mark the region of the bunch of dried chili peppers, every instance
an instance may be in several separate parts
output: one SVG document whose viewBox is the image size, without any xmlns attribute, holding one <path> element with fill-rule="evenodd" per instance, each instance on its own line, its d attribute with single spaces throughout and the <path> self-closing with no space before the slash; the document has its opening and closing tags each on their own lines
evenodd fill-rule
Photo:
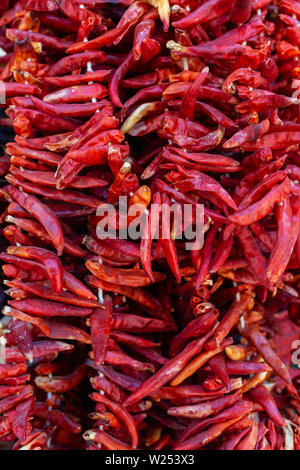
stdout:
<svg viewBox="0 0 300 470">
<path fill-rule="evenodd" d="M 298 98 L 300 91 L 300 3 L 295 0 L 3 0 L 0 5 L 0 82 L 7 118 L 0 118 L 0 126 L 13 129 L 15 136 L 0 159 L 0 201 L 2 284 L 6 294 L 0 326 L 0 440 L 10 443 L 12 449 L 163 450 L 291 450 L 300 448 L 300 380 L 298 352 L 300 335 L 300 117 Z M 202 211 L 203 245 L 191 250 L 186 249 L 185 226 L 195 227 L 199 207 Z M 110 220 L 117 237 L 99 238 L 98 227 L 107 206 L 115 208 L 116 219 Z M 172 216 L 163 234 L 162 227 L 173 204 L 179 211 L 190 205 L 189 219 L 180 223 Z M 140 223 L 144 220 L 141 237 L 121 237 L 121 230 Z M 150 227 L 157 227 L 158 237 L 154 237 Z"/>
</svg>

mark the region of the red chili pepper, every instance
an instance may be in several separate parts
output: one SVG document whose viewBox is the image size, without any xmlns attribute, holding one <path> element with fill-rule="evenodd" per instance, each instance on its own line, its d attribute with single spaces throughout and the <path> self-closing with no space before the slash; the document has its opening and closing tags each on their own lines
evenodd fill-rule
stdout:
<svg viewBox="0 0 300 470">
<path fill-rule="evenodd" d="M 182 102 L 182 113 L 187 117 L 192 120 L 193 120 L 194 110 L 196 103 L 196 102 L 198 95 L 198 89 L 203 83 L 207 77 L 209 71 L 208 67 L 202 70 L 193 83 L 187 92 Z"/>
<path fill-rule="evenodd" d="M 233 5 L 231 12 L 231 19 L 234 23 L 238 24 L 245 23 L 249 18 L 251 14 L 251 1 L 247 0 L 236 0 Z"/>
<path fill-rule="evenodd" d="M 291 381 L 288 370 L 284 364 L 277 355 L 272 349 L 269 343 L 257 327 L 253 326 L 249 326 L 243 330 L 243 335 L 254 345 L 265 360 L 276 372 L 286 383 L 291 383 Z"/>
<path fill-rule="evenodd" d="M 17 122 L 19 116 L 24 120 L 28 122 L 31 127 L 34 127 L 38 130 L 51 133 L 58 132 L 65 130 L 70 131 L 75 129 L 80 123 L 80 121 L 55 116 L 55 117 L 40 111 L 24 108 L 18 107 L 14 109 L 10 108 L 7 113 L 13 120 Z"/>
<path fill-rule="evenodd" d="M 216 415 L 220 411 L 232 405 L 239 400 L 241 395 L 239 391 L 232 395 L 228 395 L 227 397 L 218 398 L 207 402 L 203 402 L 196 405 L 187 406 L 171 408 L 168 411 L 168 413 L 174 416 L 179 416 L 188 417 L 194 419 L 202 419 L 212 415 Z M 197 424 L 192 423 L 189 427 L 185 432 L 186 436 L 188 436 L 197 432 Z"/>
<path fill-rule="evenodd" d="M 239 420 L 240 416 L 228 420 L 224 422 L 216 424 L 212 426 L 207 430 L 200 433 L 193 438 L 180 444 L 176 446 L 176 450 L 188 450 L 196 448 L 200 448 L 209 443 L 219 436 L 224 430 Z"/>
<path fill-rule="evenodd" d="M 105 302 L 105 309 L 95 309 L 92 314 L 90 319 L 91 325 L 91 334 L 93 349 L 94 358 L 96 364 L 101 365 L 104 360 L 106 355 L 107 347 L 110 331 L 112 319 L 112 303 L 109 297 L 106 297 Z"/>
<path fill-rule="evenodd" d="M 222 382 L 227 389 L 230 389 L 230 379 L 226 365 L 224 354 L 225 353 L 219 353 L 211 358 L 209 361 L 209 365 L 214 373 Z"/>
<path fill-rule="evenodd" d="M 133 52 L 131 51 L 128 56 L 126 60 L 117 68 L 109 84 L 109 85 L 108 89 L 110 98 L 114 106 L 121 107 L 122 107 L 122 103 L 119 96 L 119 83 L 122 78 L 126 75 L 133 66 L 135 61 Z"/>
<path fill-rule="evenodd" d="M 153 393 L 166 383 L 179 372 L 190 359 L 201 351 L 205 342 L 212 334 L 212 332 L 210 332 L 200 338 L 193 341 L 175 358 L 170 360 L 167 364 L 160 369 L 161 370 L 151 377 L 135 392 L 123 403 L 127 406 L 136 402 L 145 396 L 149 394 Z"/>
<path fill-rule="evenodd" d="M 0 412 L 3 413 L 13 408 L 21 403 L 25 400 L 32 396 L 34 392 L 33 388 L 29 385 L 25 385 L 19 394 L 10 397 L 4 398 L 0 401 Z"/>
<path fill-rule="evenodd" d="M 32 258 L 42 262 L 45 266 L 48 273 L 50 282 L 54 292 L 59 293 L 62 291 L 63 285 L 63 272 L 61 263 L 58 257 L 51 252 L 47 250 L 41 248 L 29 247 L 9 247 L 7 250 L 8 255 L 13 255 L 20 256 L 23 258 Z"/>
<path fill-rule="evenodd" d="M 210 340 L 206 345 L 206 349 L 214 349 L 215 347 L 219 347 L 231 329 L 238 321 L 240 317 L 244 312 L 245 310 L 253 305 L 253 297 L 250 292 L 246 292 L 241 294 L 240 298 L 237 298 L 232 304 L 230 309 L 222 319 L 220 323 L 217 327 L 214 335 L 214 339 Z"/>
<path fill-rule="evenodd" d="M 26 94 L 30 94 L 32 95 L 41 93 L 41 90 L 36 86 L 28 84 L 22 83 L 5 83 L 5 93 L 6 97 L 7 97 Z"/>
<path fill-rule="evenodd" d="M 266 412 L 274 422 L 280 426 L 285 426 L 285 422 L 278 410 L 275 402 L 271 394 L 263 385 L 260 385 L 250 391 L 249 393 L 252 400 L 260 404 L 266 411 Z"/>
<path fill-rule="evenodd" d="M 85 375 L 84 372 L 84 365 L 74 370 L 73 372 L 66 376 L 60 376 L 50 378 L 41 376 L 36 377 L 35 382 L 38 387 L 48 392 L 61 393 L 71 390 L 83 380 Z"/>
<path fill-rule="evenodd" d="M 91 103 L 73 104 L 48 104 L 41 100 L 37 100 L 32 96 L 31 100 L 32 100 L 35 106 L 42 112 L 47 113 L 51 116 L 65 116 L 67 115 L 73 117 L 83 117 L 91 115 L 106 105 L 107 101 L 103 100 L 103 102 Z"/>
<path fill-rule="evenodd" d="M 14 287 L 19 288 L 29 293 L 45 299 L 50 300 L 61 302 L 72 305 L 77 306 L 89 308 L 97 308 L 101 307 L 99 302 L 95 300 L 80 297 L 75 295 L 68 292 L 62 292 L 58 294 L 53 292 L 50 288 L 42 285 L 38 283 L 28 282 L 24 282 L 16 280 L 11 281 L 6 281 L 5 284 L 10 287 Z"/>
<path fill-rule="evenodd" d="M 34 399 L 35 398 L 31 397 L 23 402 L 17 405 L 14 415 L 12 426 L 13 431 L 16 436 L 20 441 L 22 444 L 26 439 L 28 431 L 27 429 L 28 421 L 29 417 L 32 412 L 33 407 L 34 403 Z"/>
<path fill-rule="evenodd" d="M 280 277 L 286 267 L 294 248 L 299 231 L 299 198 L 297 198 L 294 211 L 293 212 L 289 200 L 284 200 L 282 204 L 278 209 L 278 229 L 277 240 L 273 248 L 267 268 L 267 276 L 270 282 L 273 283 Z"/>
<path fill-rule="evenodd" d="M 126 444 L 111 436 L 103 431 L 95 430 L 91 429 L 93 430 L 86 431 L 83 436 L 85 440 L 90 440 L 97 443 L 105 445 L 105 447 L 109 450 L 133 450 L 131 449 L 133 448 Z"/>
<path fill-rule="evenodd" d="M 73 433 L 80 433 L 81 429 L 81 425 L 75 421 L 72 417 L 65 413 L 59 410 L 50 410 L 46 403 L 35 402 L 33 408 L 33 415 L 43 419 L 47 420 L 63 429 L 64 429 Z"/>
<path fill-rule="evenodd" d="M 80 54 L 76 54 L 65 57 L 60 60 L 51 66 L 49 73 L 50 77 L 60 76 L 70 72 L 74 70 L 77 70 L 87 65 L 90 61 L 98 64 L 104 62 L 106 57 L 104 53 L 99 51 L 97 52 L 84 52 Z"/>
<path fill-rule="evenodd" d="M 7 316 L 11 316 L 14 318 L 33 325 L 40 329 L 43 334 L 50 338 L 57 339 L 66 339 L 78 341 L 85 343 L 90 344 L 91 342 L 90 336 L 82 330 L 74 326 L 68 325 L 52 320 L 34 317 L 32 317 L 16 309 L 8 307 L 5 307 L 5 312 Z"/>
<path fill-rule="evenodd" d="M 10 186 L 5 188 L 6 191 L 12 199 L 16 202 L 43 225 L 48 233 L 59 255 L 62 253 L 64 240 L 62 230 L 59 221 L 49 208 L 34 197 L 26 195 L 15 187 Z"/>
<path fill-rule="evenodd" d="M 194 25 L 200 23 L 204 23 L 209 22 L 214 19 L 228 12 L 231 8 L 233 2 L 226 0 L 210 0 L 202 5 L 191 13 L 181 20 L 177 21 L 172 24 L 175 27 L 180 29 L 189 28 Z"/>
<path fill-rule="evenodd" d="M 16 29 L 6 29 L 6 37 L 12 41 L 19 41 L 27 39 L 32 42 L 38 42 L 42 44 L 46 48 L 53 49 L 59 51 L 65 51 L 72 44 L 68 41 L 60 40 L 53 37 L 35 32 L 25 31 L 20 30 Z"/>
<path fill-rule="evenodd" d="M 262 219 L 264 217 L 273 209 L 274 205 L 282 201 L 288 195 L 291 190 L 289 180 L 287 177 L 283 182 L 267 193 L 262 199 L 248 207 L 233 215 L 229 216 L 229 220 L 240 225 L 248 225 Z"/>
<path fill-rule="evenodd" d="M 101 395 L 97 393 L 93 393 L 92 398 L 96 401 L 103 404 L 109 408 L 113 412 L 114 412 L 119 419 L 124 422 L 125 426 L 126 426 L 131 437 L 131 444 L 133 448 L 136 448 L 138 444 L 138 436 L 134 421 L 130 414 L 121 406 L 113 402 Z"/>
<path fill-rule="evenodd" d="M 33 358 L 32 351 L 33 347 L 31 331 L 25 323 L 21 321 L 16 320 L 12 324 L 10 329 L 12 337 L 14 338 L 15 342 L 19 349 L 29 362 L 32 362 Z"/>
<path fill-rule="evenodd" d="M 68 75 L 57 77 L 44 77 L 43 79 L 46 83 L 51 85 L 55 87 L 71 87 L 75 85 L 80 85 L 84 83 L 93 82 L 93 81 L 100 82 L 105 81 L 111 74 L 111 70 L 107 70 L 98 70 L 94 72 L 89 72 L 82 74 L 78 74 Z M 65 99 L 71 98 L 66 90 L 63 89 L 49 94 L 45 96 L 45 100 L 54 98 Z M 104 87 L 97 84 L 91 84 L 86 86 L 85 90 L 91 91 L 97 89 L 99 94 L 103 93 L 103 89 Z M 34 94 L 33 93 L 29 91 L 30 94 Z"/>
<path fill-rule="evenodd" d="M 75 316 L 84 317 L 88 316 L 92 313 L 92 309 L 81 307 L 68 306 L 64 304 L 51 302 L 46 300 L 36 299 L 26 299 L 22 301 L 9 301 L 11 306 L 22 311 L 38 316 Z"/>
</svg>

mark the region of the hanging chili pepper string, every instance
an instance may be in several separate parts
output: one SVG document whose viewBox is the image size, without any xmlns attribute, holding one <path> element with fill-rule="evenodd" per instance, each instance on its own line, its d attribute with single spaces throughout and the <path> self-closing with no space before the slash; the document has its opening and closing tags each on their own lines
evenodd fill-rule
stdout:
<svg viewBox="0 0 300 470">
<path fill-rule="evenodd" d="M 22 449 L 176 449 L 277 450 L 299 448 L 299 378 L 291 356 L 299 333 L 299 202 L 298 147 L 300 142 L 299 111 L 294 92 L 298 90 L 298 11 L 296 2 L 207 0 L 200 6 L 188 0 L 129 1 L 116 5 L 87 0 L 61 0 L 59 6 L 51 0 L 46 5 L 40 1 L 7 3 L 1 18 L 0 45 L 7 53 L 0 65 L 7 96 L 6 110 L 16 133 L 15 142 L 7 144 L 8 157 L 0 157 L 0 170 L 9 184 L 1 189 L 3 248 L 1 255 L 9 299 L 4 309 L 2 336 L 4 364 L 0 364 L 0 436 Z M 98 223 L 103 220 L 95 209 L 112 203 L 117 216 L 113 226 L 118 234 L 116 239 L 97 237 Z M 186 249 L 185 229 L 197 225 L 196 213 L 203 206 L 202 232 L 204 245 L 195 250 Z M 138 226 L 139 218 L 130 214 L 136 204 L 146 220 L 143 240 L 122 239 L 118 230 Z M 192 210 L 187 219 L 180 222 L 173 215 L 167 225 L 167 210 L 174 206 L 182 211 L 188 204 Z M 126 196 L 129 209 L 123 214 L 118 196 Z M 87 396 L 85 383 L 89 378 L 94 392 Z M 88 413 L 87 401 L 94 403 L 94 412 Z M 157 237 L 151 231 L 151 225 L 161 229 Z"/>
</svg>

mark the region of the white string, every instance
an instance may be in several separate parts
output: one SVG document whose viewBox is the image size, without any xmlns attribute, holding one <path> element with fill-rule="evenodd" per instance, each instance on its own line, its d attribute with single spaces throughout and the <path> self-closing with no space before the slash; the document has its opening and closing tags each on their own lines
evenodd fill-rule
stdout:
<svg viewBox="0 0 300 470">
<path fill-rule="evenodd" d="M 99 288 L 98 289 L 98 299 L 100 303 L 104 303 L 103 289 Z M 93 73 L 94 71 L 91 61 L 90 60 L 87 64 L 86 69 L 87 72 Z M 91 100 L 92 103 L 97 102 L 97 100 L 94 96 Z M 103 432 L 103 426 L 99 424 L 99 430 Z M 85 7 L 82 3 L 78 6 L 83 9 L 85 8 Z M 104 395 L 104 391 L 102 390 L 97 391 L 102 395 Z M 84 37 L 82 41 L 87 42 L 88 41 L 87 37 Z M 101 448 L 101 444 L 97 442 L 97 446 L 100 450 Z M 99 264 L 102 264 L 102 260 L 103 259 L 99 258 Z M 91 85 L 95 82 L 91 81 L 87 84 Z M 99 373 L 99 377 L 103 377 L 103 373 Z M 99 109 L 95 111 L 99 113 Z"/>
</svg>

